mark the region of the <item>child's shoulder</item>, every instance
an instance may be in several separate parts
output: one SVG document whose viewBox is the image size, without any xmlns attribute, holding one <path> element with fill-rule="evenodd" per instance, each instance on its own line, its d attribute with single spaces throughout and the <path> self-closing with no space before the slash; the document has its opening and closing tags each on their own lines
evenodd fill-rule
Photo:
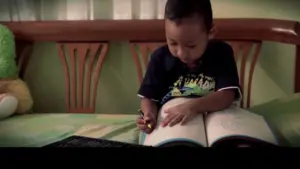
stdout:
<svg viewBox="0 0 300 169">
<path fill-rule="evenodd" d="M 234 57 L 234 53 L 232 48 L 229 44 L 224 41 L 220 40 L 210 40 L 208 46 L 206 53 L 207 54 L 205 55 L 210 57 L 205 57 L 209 60 L 215 63 L 216 60 L 219 60 L 220 63 L 223 62 L 230 60 L 232 60 Z"/>
<path fill-rule="evenodd" d="M 219 40 L 213 39 L 215 40 L 211 40 L 210 39 L 209 44 L 208 46 L 209 50 L 216 52 L 220 52 L 223 53 L 225 51 L 232 50 L 231 46 L 227 43 L 225 41 Z"/>
<path fill-rule="evenodd" d="M 158 47 L 156 50 L 155 49 L 151 55 L 151 59 L 158 60 L 162 61 L 166 59 L 173 59 L 172 55 L 171 54 L 167 45 L 162 45 L 164 46 Z"/>
</svg>

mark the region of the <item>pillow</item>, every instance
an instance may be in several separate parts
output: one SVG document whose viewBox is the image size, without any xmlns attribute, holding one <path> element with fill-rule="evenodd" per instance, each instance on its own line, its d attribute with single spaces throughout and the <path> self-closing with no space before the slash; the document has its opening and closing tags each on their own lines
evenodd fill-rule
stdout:
<svg viewBox="0 0 300 169">
<path fill-rule="evenodd" d="M 282 145 L 296 147 L 300 147 L 300 93 L 298 93 L 282 98 L 276 99 L 266 103 L 249 108 L 249 110 L 253 112 L 264 116 L 266 120 L 274 131 Z"/>
</svg>

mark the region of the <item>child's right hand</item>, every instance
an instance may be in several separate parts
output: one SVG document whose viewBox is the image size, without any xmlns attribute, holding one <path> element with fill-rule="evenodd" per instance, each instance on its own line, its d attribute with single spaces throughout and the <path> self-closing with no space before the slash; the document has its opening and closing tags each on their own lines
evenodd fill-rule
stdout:
<svg viewBox="0 0 300 169">
<path fill-rule="evenodd" d="M 141 130 L 146 133 L 149 134 L 152 132 L 156 124 L 156 118 L 154 113 L 144 113 L 144 117 L 139 116 L 138 118 L 137 116 L 136 123 L 137 125 L 140 129 Z M 148 124 L 152 125 L 151 126 L 151 128 L 148 127 Z M 146 122 L 147 120 L 147 124 Z"/>
</svg>

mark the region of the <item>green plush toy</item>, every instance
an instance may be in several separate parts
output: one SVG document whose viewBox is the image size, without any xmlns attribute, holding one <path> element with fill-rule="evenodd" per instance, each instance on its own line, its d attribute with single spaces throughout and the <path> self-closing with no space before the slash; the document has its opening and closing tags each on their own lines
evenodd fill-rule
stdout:
<svg viewBox="0 0 300 169">
<path fill-rule="evenodd" d="M 17 78 L 18 76 L 18 68 L 15 61 L 15 48 L 14 37 L 11 31 L 6 27 L 0 24 L 0 78 Z"/>
<path fill-rule="evenodd" d="M 26 84 L 18 76 L 18 69 L 17 65 L 15 61 L 15 45 L 13 33 L 5 26 L 0 24 L 0 119 L 6 118 L 15 113 L 26 113 L 31 109 L 33 102 L 30 92 Z"/>
</svg>

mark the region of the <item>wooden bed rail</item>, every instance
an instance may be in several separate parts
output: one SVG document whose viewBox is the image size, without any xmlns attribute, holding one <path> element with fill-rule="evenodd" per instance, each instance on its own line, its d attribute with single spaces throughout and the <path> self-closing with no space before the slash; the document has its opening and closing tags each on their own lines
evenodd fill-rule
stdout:
<svg viewBox="0 0 300 169">
<path fill-rule="evenodd" d="M 31 41 L 59 41 L 72 42 L 111 41 L 119 40 L 122 41 L 164 41 L 164 20 L 94 20 L 92 21 L 36 21 L 14 22 L 0 22 L 0 24 L 3 24 L 9 27 L 14 33 L 17 39 Z M 216 38 L 220 39 L 235 40 L 256 40 L 273 41 L 300 45 L 300 27 L 299 22 L 293 21 L 270 19 L 246 19 L 215 19 L 214 22 L 217 28 Z"/>
<path fill-rule="evenodd" d="M 164 20 L 93 20 L 91 21 L 36 21 L 14 22 L 0 22 L 8 27 L 15 35 L 17 50 L 17 57 L 20 67 L 20 76 L 23 76 L 32 48 L 33 42 L 56 42 L 58 46 L 58 51 L 64 70 L 67 90 L 66 95 L 66 105 L 69 112 L 79 112 L 91 113 L 95 112 L 95 102 L 96 96 L 95 91 L 98 83 L 100 70 L 109 47 L 109 41 L 126 41 L 130 43 L 130 50 L 136 66 L 139 83 L 143 75 L 141 63 L 147 65 L 147 58 L 149 53 L 165 43 Z M 248 81 L 247 100 L 246 107 L 250 106 L 251 85 L 254 69 L 260 52 L 261 46 L 263 41 L 269 41 L 295 45 L 296 49 L 295 77 L 294 92 L 300 92 L 300 24 L 296 21 L 269 19 L 243 18 L 235 19 L 229 18 L 227 19 L 215 19 L 216 33 L 214 38 L 226 41 L 233 47 L 236 59 L 238 59 L 238 53 L 242 53 L 241 59 L 242 61 L 240 71 L 242 74 L 240 75 L 242 86 L 244 86 L 244 78 L 246 61 L 251 49 L 256 48 L 251 63 Z M 83 79 L 84 65 L 88 65 L 89 72 L 88 79 L 94 79 L 93 82 L 86 82 L 91 86 L 84 89 L 83 82 L 75 83 L 76 78 Z M 81 64 L 80 68 L 76 68 L 74 58 L 76 52 L 82 62 L 86 62 L 87 64 Z M 139 59 L 136 49 L 137 47 L 142 51 L 143 61 Z M 88 60 L 87 54 L 91 52 L 94 53 L 92 59 Z M 71 64 L 67 67 L 64 59 L 70 59 Z M 96 62 L 96 53 L 100 53 L 100 61 Z M 89 98 L 83 101 L 83 95 Z M 91 65 L 95 66 L 92 69 Z M 90 94 L 84 93 L 89 92 Z"/>
</svg>

